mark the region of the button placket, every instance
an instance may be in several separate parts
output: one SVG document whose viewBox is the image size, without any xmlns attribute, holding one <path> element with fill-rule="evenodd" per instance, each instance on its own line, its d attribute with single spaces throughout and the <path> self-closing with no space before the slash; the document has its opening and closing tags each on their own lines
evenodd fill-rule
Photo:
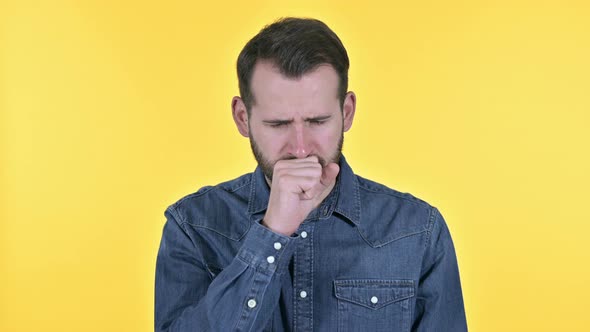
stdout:
<svg viewBox="0 0 590 332">
<path fill-rule="evenodd" d="M 300 238 L 298 242 L 294 257 L 293 289 L 294 293 L 294 324 L 295 330 L 302 330 L 309 331 L 313 330 L 313 277 L 313 238 L 314 226 L 312 222 L 300 230 Z"/>
</svg>

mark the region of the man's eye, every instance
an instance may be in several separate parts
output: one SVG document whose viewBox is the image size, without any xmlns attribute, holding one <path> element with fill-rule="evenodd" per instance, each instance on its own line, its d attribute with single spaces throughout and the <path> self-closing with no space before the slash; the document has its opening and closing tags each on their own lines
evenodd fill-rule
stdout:
<svg viewBox="0 0 590 332">
<path fill-rule="evenodd" d="M 271 123 L 270 126 L 274 128 L 276 128 L 281 127 L 286 125 L 286 123 Z"/>
<path fill-rule="evenodd" d="M 309 122 L 311 123 L 309 124 L 316 125 L 320 125 L 326 122 L 326 120 L 313 120 Z"/>
</svg>

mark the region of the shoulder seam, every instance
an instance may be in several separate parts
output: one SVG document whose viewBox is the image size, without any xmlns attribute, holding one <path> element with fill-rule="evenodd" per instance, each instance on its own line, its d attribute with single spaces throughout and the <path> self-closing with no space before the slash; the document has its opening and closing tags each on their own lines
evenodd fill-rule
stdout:
<svg viewBox="0 0 590 332">
<path fill-rule="evenodd" d="M 217 189 L 220 188 L 223 183 L 221 183 L 216 185 L 210 186 L 212 185 L 207 185 L 202 187 L 196 192 L 189 194 L 181 198 L 175 203 L 172 205 L 179 205 L 186 200 L 194 197 L 198 197 L 203 195 L 213 190 L 213 189 Z M 251 182 L 251 177 L 249 177 L 243 184 L 235 188 L 232 188 L 228 191 L 233 192 L 237 191 L 240 189 L 250 184 Z"/>
<path fill-rule="evenodd" d="M 431 206 L 431 211 L 430 211 L 428 224 L 427 231 L 427 241 L 425 241 L 425 249 L 426 247 L 427 249 L 430 244 L 435 222 L 437 218 L 436 215 L 438 211 L 436 207 Z"/>
<path fill-rule="evenodd" d="M 370 192 L 379 194 L 383 194 L 396 197 L 404 200 L 410 202 L 418 204 L 423 206 L 427 208 L 433 208 L 429 203 L 410 194 L 405 194 L 397 191 L 382 184 L 377 184 L 383 187 L 385 190 L 376 190 L 363 185 L 362 181 L 358 181 L 360 187 L 365 190 Z M 404 195 L 411 195 L 411 197 L 407 197 Z"/>
<path fill-rule="evenodd" d="M 186 223 L 185 222 L 185 221 L 180 214 L 177 209 L 177 206 L 178 202 L 173 204 L 168 208 L 175 218 L 176 219 L 175 221 L 178 225 L 182 227 L 182 224 Z"/>
</svg>

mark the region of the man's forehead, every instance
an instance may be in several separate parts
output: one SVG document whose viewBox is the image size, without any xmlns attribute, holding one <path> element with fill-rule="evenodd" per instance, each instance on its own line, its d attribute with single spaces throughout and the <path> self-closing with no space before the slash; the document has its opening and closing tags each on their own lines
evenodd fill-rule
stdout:
<svg viewBox="0 0 590 332">
<path fill-rule="evenodd" d="M 256 64 L 251 83 L 251 87 L 255 104 L 267 104 L 286 103 L 291 104 L 301 102 L 310 99 L 316 100 L 316 102 L 323 100 L 333 101 L 338 99 L 338 93 L 339 79 L 338 75 L 331 65 L 321 65 L 310 71 L 298 77 L 289 77 L 284 75 L 277 66 L 270 62 L 261 62 Z"/>
<path fill-rule="evenodd" d="M 285 80 L 297 81 L 314 76 L 323 76 L 328 75 L 334 78 L 338 79 L 338 75 L 333 66 L 328 63 L 322 63 L 306 69 L 300 73 L 294 73 L 294 70 L 288 71 L 290 70 L 284 71 L 275 61 L 268 59 L 262 59 L 264 60 L 259 60 L 255 63 L 252 74 L 252 82 L 256 78 L 261 76 L 261 74 L 276 76 Z"/>
</svg>

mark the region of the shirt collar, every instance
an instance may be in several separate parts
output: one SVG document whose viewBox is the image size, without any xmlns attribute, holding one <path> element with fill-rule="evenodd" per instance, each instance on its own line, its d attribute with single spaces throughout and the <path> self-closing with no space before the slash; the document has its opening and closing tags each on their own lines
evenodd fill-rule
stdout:
<svg viewBox="0 0 590 332">
<path fill-rule="evenodd" d="M 249 197 L 248 212 L 251 215 L 257 214 L 266 210 L 268 203 L 270 193 L 270 189 L 267 183 L 263 171 L 259 165 L 252 174 L 251 179 L 251 188 Z"/>
<path fill-rule="evenodd" d="M 341 215 L 352 222 L 358 227 L 360 223 L 360 216 L 361 212 L 359 186 L 357 178 L 346 161 L 345 157 L 341 155 L 339 164 L 340 170 L 334 187 L 331 192 L 317 208 L 310 212 L 306 220 L 323 219 L 327 219 L 335 212 Z M 254 220 L 254 216 L 265 211 L 267 207 L 270 193 L 270 189 L 265 179 L 262 169 L 258 166 L 251 176 L 251 187 L 248 208 L 248 212 Z"/>
</svg>

